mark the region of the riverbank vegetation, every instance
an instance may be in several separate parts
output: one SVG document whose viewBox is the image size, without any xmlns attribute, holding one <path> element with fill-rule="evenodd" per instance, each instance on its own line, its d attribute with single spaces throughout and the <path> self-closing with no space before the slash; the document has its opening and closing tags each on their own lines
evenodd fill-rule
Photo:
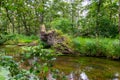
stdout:
<svg viewBox="0 0 120 80">
<path fill-rule="evenodd" d="M 120 57 L 119 51 L 120 53 L 119 39 L 115 38 L 117 39 L 113 38 L 94 38 L 78 37 L 74 38 L 70 36 L 66 35 L 62 35 L 64 34 L 60 32 L 60 36 L 61 35 L 65 37 L 66 37 L 66 41 L 62 43 L 67 46 L 68 46 L 68 47 L 73 53 L 71 54 L 75 54 L 81 56 L 79 55 L 84 56 L 89 56 L 100 57 L 104 57 L 114 59 L 119 59 Z M 44 47 L 48 45 L 46 44 L 40 40 L 41 39 L 37 36 L 33 36 L 35 35 L 29 36 L 22 35 L 16 34 L 18 35 L 14 35 L 14 38 L 9 40 L 4 43 L 5 44 L 13 45 L 14 43 L 14 45 L 23 46 L 36 46 L 41 45 L 39 46 L 44 46 Z M 55 45 L 48 49 L 52 49 L 57 51 L 53 53 L 57 53 L 55 54 L 60 53 L 62 54 L 64 52 L 65 48 L 65 46 L 58 44 Z"/>
<path fill-rule="evenodd" d="M 83 56 L 102 57 L 115 60 L 120 60 L 120 10 L 118 11 L 120 8 L 120 0 L 71 0 L 65 1 L 67 0 L 21 0 L 17 2 L 12 0 L 6 1 L 7 0 L 4 0 L 0 1 L 0 17 L 1 15 L 0 22 L 0 47 L 4 46 L 5 45 L 15 45 L 21 47 L 22 47 L 22 51 L 18 52 L 21 59 L 20 59 L 19 63 L 26 61 L 30 59 L 37 60 L 34 64 L 29 65 L 30 67 L 28 71 L 28 72 L 19 67 L 22 65 L 18 65 L 16 58 L 11 58 L 17 56 L 7 56 L 9 55 L 5 51 L 1 51 L 0 54 L 1 66 L 10 67 L 8 68 L 12 78 L 10 79 L 16 79 L 21 77 L 21 80 L 23 80 L 23 75 L 26 75 L 25 79 L 31 77 L 27 75 L 31 75 L 37 79 L 33 79 L 33 80 L 37 80 L 38 78 L 38 73 L 42 74 L 43 71 L 46 75 L 48 71 L 49 72 L 48 68 L 50 68 L 51 62 L 55 59 L 52 57 L 56 57 L 56 55 L 75 55 L 80 57 Z M 37 63 L 41 58 L 44 63 L 44 64 L 37 65 L 39 64 Z M 38 70 L 38 68 L 43 69 L 42 71 Z M 45 76 L 43 75 L 44 80 L 46 80 Z M 0 79 L 4 79 L 4 78 L 0 76 Z M 33 73 L 34 75 L 30 74 Z M 6 54 L 1 54 L 4 53 Z M 13 69 L 15 68 L 16 70 Z"/>
<path fill-rule="evenodd" d="M 120 52 L 119 40 L 117 39 L 103 38 L 84 38 L 78 37 L 74 39 L 73 42 L 75 46 L 76 51 L 79 53 L 81 54 L 79 55 L 92 56 L 101 57 L 105 57 L 115 59 L 119 59 L 120 55 L 119 51 Z"/>
</svg>

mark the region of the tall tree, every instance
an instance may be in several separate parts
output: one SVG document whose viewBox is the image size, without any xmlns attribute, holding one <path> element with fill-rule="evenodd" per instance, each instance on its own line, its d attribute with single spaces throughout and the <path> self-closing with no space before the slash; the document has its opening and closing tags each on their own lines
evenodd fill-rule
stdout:
<svg viewBox="0 0 120 80">
<path fill-rule="evenodd" d="M 119 1 L 119 18 L 118 27 L 119 35 L 120 33 L 120 0 Z"/>
</svg>

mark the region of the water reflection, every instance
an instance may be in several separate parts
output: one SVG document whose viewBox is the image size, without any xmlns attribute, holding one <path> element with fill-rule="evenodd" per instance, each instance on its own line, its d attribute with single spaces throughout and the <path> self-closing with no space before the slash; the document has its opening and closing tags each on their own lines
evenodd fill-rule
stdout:
<svg viewBox="0 0 120 80">
<path fill-rule="evenodd" d="M 57 79 L 53 78 L 53 74 L 49 73 L 47 77 L 47 80 L 55 80 Z"/>
<path fill-rule="evenodd" d="M 39 61 L 38 60 L 38 58 L 36 57 L 31 58 L 33 59 L 28 59 L 28 63 L 33 66 L 35 62 Z"/>
<path fill-rule="evenodd" d="M 54 64 L 53 68 L 56 69 L 57 69 L 61 72 L 65 72 L 63 73 L 68 76 L 65 77 L 69 80 L 120 80 L 120 62 L 118 61 L 113 61 L 105 59 L 89 57 L 83 57 L 77 56 L 79 57 L 71 56 L 58 56 L 55 61 Z M 11 55 L 17 55 L 22 52 L 22 51 L 21 47 L 14 45 L 6 45 L 4 46 L 0 46 L 0 51 L 1 53 L 4 52 Z M 28 60 L 28 62 L 30 65 L 23 65 L 21 66 L 25 69 L 29 69 L 29 68 L 31 64 L 31 66 L 35 63 L 33 62 L 40 61 L 35 57 L 34 57 L 30 60 Z M 49 79 L 47 80 L 59 80 L 52 77 L 54 76 L 51 74 L 49 74 L 47 78 Z M 61 80 L 63 79 L 58 79 Z M 83 71 L 85 72 L 82 72 Z"/>
<path fill-rule="evenodd" d="M 54 67 L 57 69 L 59 69 L 59 70 L 64 72 L 65 74 L 69 74 L 70 77 L 68 77 L 69 79 L 67 80 L 120 80 L 120 63 L 117 61 L 113 61 L 105 59 L 94 58 L 94 59 L 91 57 L 77 57 L 59 56 L 61 57 L 57 57 Z M 115 73 L 116 72 L 118 73 Z"/>
<path fill-rule="evenodd" d="M 85 72 L 81 72 L 79 76 L 75 75 L 72 71 L 70 74 L 66 76 L 66 79 L 69 80 L 89 80 L 88 77 Z M 49 73 L 47 77 L 47 80 L 58 80 L 54 78 L 53 79 L 53 74 Z"/>
<path fill-rule="evenodd" d="M 113 80 L 119 80 L 119 73 L 118 72 L 114 74 L 114 76 Z"/>
<path fill-rule="evenodd" d="M 71 73 L 67 76 L 68 80 L 74 80 L 75 75 L 74 77 L 73 73 Z"/>
<path fill-rule="evenodd" d="M 89 80 L 85 72 L 82 72 L 80 75 L 80 79 L 78 80 Z"/>
</svg>

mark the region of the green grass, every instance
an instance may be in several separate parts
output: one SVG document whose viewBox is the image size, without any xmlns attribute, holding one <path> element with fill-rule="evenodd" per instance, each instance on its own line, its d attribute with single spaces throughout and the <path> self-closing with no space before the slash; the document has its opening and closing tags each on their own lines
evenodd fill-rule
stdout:
<svg viewBox="0 0 120 80">
<path fill-rule="evenodd" d="M 25 43 L 29 43 L 33 41 L 39 40 L 39 37 L 34 35 L 29 36 L 17 34 L 14 34 L 12 38 L 5 43 L 8 44 L 12 44 Z"/>
<path fill-rule="evenodd" d="M 18 42 L 29 43 L 33 41 L 33 40 L 37 40 L 39 38 L 37 36 L 31 35 L 31 36 L 19 35 L 17 33 L 16 38 L 18 41 Z"/>
<path fill-rule="evenodd" d="M 79 52 L 81 55 L 94 56 L 102 56 L 114 58 L 119 58 L 120 56 L 120 49 L 119 40 L 117 39 L 101 38 L 84 38 L 78 37 L 74 39 L 73 40 L 75 51 Z"/>
</svg>

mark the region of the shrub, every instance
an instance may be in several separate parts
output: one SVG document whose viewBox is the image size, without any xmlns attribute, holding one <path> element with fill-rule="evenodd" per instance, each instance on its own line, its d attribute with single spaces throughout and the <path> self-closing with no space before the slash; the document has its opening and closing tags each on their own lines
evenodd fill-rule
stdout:
<svg viewBox="0 0 120 80">
<path fill-rule="evenodd" d="M 54 58 L 52 52 L 53 54 L 53 50 L 46 49 L 42 49 L 44 48 L 40 45 L 40 46 L 29 47 L 25 47 L 23 53 L 22 55 L 21 53 L 21 58 L 18 62 L 14 60 L 15 59 L 11 56 L 7 56 L 4 54 L 0 54 L 0 66 L 2 66 L 7 69 L 10 73 L 8 77 L 9 77 L 9 80 L 31 80 L 29 79 L 37 80 L 41 80 L 41 79 L 43 80 L 43 78 L 46 80 L 45 77 L 46 79 L 46 74 L 47 74 L 49 70 L 52 65 L 51 62 L 56 59 Z M 22 69 L 21 64 L 22 64 L 26 61 L 28 60 L 32 60 L 31 62 L 32 64 L 27 66 L 31 67 L 28 70 Z M 40 76 L 39 78 L 39 74 L 41 74 L 44 76 Z M 42 60 L 42 62 L 38 62 L 40 61 Z"/>
<path fill-rule="evenodd" d="M 113 58 L 119 58 L 120 56 L 120 48 L 119 41 L 118 40 L 114 40 L 112 41 L 107 45 L 107 49 L 108 53 L 107 56 Z"/>
<path fill-rule="evenodd" d="M 73 28 L 71 21 L 65 18 L 59 18 L 55 19 L 55 20 L 51 22 L 51 26 L 56 29 L 60 30 L 65 33 L 72 33 L 74 29 Z"/>
<path fill-rule="evenodd" d="M 6 42 L 6 44 L 12 44 L 25 43 L 29 43 L 33 41 L 33 40 L 37 40 L 40 39 L 36 36 L 35 35 L 27 36 L 19 34 L 15 34 L 13 35 L 9 35 L 7 36 L 12 36 L 9 41 Z"/>
<path fill-rule="evenodd" d="M 81 30 L 78 31 L 80 31 L 80 35 L 82 36 L 93 37 L 97 36 L 101 37 L 114 38 L 118 35 L 118 25 L 114 24 L 112 20 L 111 20 L 106 17 L 103 17 L 99 18 L 98 24 L 99 23 L 97 26 L 93 23 L 97 20 L 92 18 L 92 20 L 90 19 L 83 19 L 79 22 L 81 22 L 81 27 L 82 25 Z M 89 23 L 86 23 L 87 22 Z"/>
<path fill-rule="evenodd" d="M 82 38 L 78 37 L 74 39 L 73 40 L 74 46 L 76 51 L 80 53 L 81 55 L 94 56 L 99 56 L 114 57 L 119 58 L 120 56 L 120 48 L 118 40 L 114 40 L 105 38 L 97 38 L 93 39 L 87 38 Z"/>
</svg>

